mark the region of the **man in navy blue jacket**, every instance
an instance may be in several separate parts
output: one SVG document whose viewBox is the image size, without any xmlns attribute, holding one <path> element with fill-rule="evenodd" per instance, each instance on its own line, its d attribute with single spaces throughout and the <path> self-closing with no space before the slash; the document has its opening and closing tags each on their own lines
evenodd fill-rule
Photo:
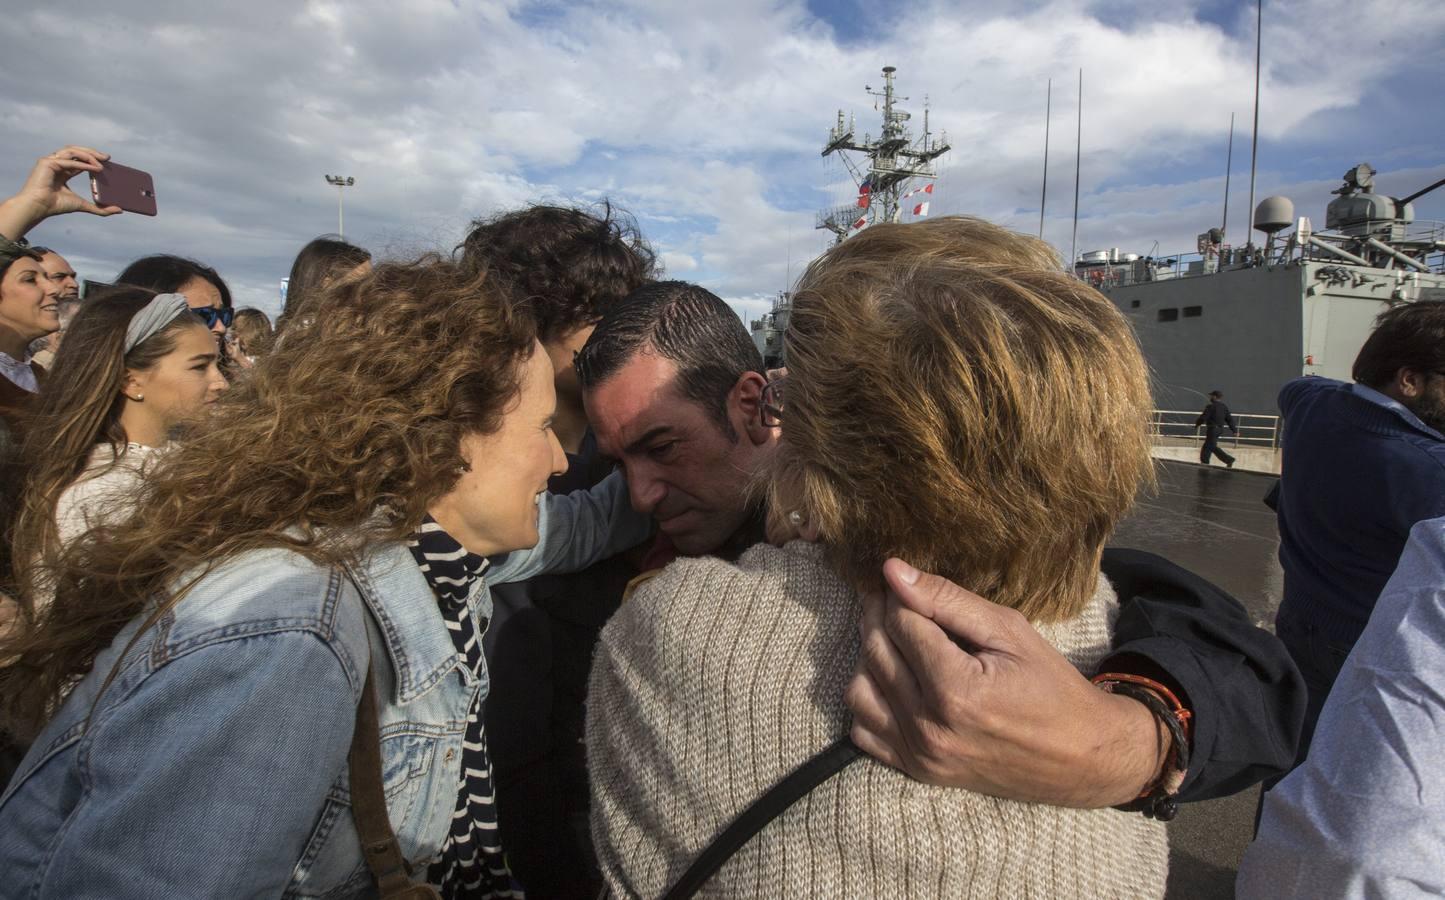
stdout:
<svg viewBox="0 0 1445 900">
<path fill-rule="evenodd" d="M 1353 365 L 1353 384 L 1309 376 L 1286 383 L 1278 399 L 1286 423 L 1281 480 L 1266 500 L 1278 514 L 1284 593 L 1275 628 L 1306 680 L 1310 697 L 1297 760 L 1305 757 L 1318 715 L 1349 651 L 1362 632 L 1416 522 L 1445 515 L 1445 309 L 1445 302 L 1425 301 L 1398 305 L 1382 314 Z"/>
<path fill-rule="evenodd" d="M 1209 392 L 1209 402 L 1197 419 L 1195 427 L 1206 426 L 1206 438 L 1201 448 L 1200 461 L 1202 465 L 1208 465 L 1212 456 L 1216 455 L 1231 469 L 1236 459 L 1220 448 L 1218 443 L 1225 427 L 1238 436 L 1238 431 L 1229 408 L 1223 402 L 1223 395 L 1219 390 Z"/>
</svg>

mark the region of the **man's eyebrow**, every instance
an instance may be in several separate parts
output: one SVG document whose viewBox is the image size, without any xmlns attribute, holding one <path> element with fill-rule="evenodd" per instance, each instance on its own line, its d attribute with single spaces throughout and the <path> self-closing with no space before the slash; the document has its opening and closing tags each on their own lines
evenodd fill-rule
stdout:
<svg viewBox="0 0 1445 900">
<path fill-rule="evenodd" d="M 641 451 L 656 438 L 672 430 L 672 426 L 668 425 L 661 425 L 651 428 L 641 436 L 627 445 L 623 450 L 623 454 L 633 454 Z"/>
</svg>

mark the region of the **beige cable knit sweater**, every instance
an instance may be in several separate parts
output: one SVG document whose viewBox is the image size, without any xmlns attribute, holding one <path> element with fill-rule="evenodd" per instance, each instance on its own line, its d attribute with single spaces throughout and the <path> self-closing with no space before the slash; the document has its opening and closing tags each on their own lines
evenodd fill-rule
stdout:
<svg viewBox="0 0 1445 900">
<path fill-rule="evenodd" d="M 735 565 L 713 558 L 679 560 L 638 591 L 605 628 L 594 666 L 588 706 L 587 741 L 593 788 L 592 829 L 604 875 L 617 896 L 658 897 L 676 880 L 707 843 L 767 788 L 847 731 L 851 719 L 841 697 L 856 660 L 860 607 L 855 593 L 825 564 L 820 547 L 796 541 L 783 548 L 755 546 Z M 1114 810 L 1079 810 L 1016 802 L 922 784 L 872 760 L 861 760 L 811 792 L 744 846 L 707 885 L 704 894 L 717 897 L 947 897 L 1130 898 L 1163 896 L 1167 874 L 1167 841 L 1163 824 Z M 1092 602 L 1078 618 L 1039 630 L 1080 669 L 1088 670 L 1106 654 L 1118 601 L 1103 576 Z"/>
</svg>

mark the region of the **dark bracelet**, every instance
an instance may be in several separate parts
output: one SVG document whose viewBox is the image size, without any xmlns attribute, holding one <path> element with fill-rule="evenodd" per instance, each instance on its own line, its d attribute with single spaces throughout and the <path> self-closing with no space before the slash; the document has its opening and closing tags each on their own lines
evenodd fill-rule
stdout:
<svg viewBox="0 0 1445 900">
<path fill-rule="evenodd" d="M 1140 811 L 1147 817 L 1167 822 L 1178 814 L 1177 792 L 1190 763 L 1190 744 L 1186 726 L 1191 714 L 1170 694 L 1176 708 L 1171 708 L 1158 691 L 1135 682 L 1135 678 L 1111 674 L 1097 676 L 1095 684 L 1106 691 L 1135 699 L 1145 705 L 1155 719 L 1163 723 L 1170 734 L 1172 745 L 1165 761 L 1162 777 L 1134 801 L 1114 808 L 1126 811 Z"/>
</svg>

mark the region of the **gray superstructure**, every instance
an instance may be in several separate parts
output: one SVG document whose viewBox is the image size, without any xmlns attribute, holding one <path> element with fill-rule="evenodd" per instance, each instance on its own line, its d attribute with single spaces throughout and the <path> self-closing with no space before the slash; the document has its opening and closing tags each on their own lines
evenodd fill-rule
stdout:
<svg viewBox="0 0 1445 900">
<path fill-rule="evenodd" d="M 896 94 L 894 82 L 895 66 L 884 66 L 882 91 L 865 84 L 865 91 L 876 99 L 875 108 L 882 112 L 881 130 L 877 138 L 866 132 L 859 140 L 853 118 L 840 111 L 820 155 L 825 157 L 837 154 L 858 188 L 857 201 L 819 211 L 815 227 L 833 232 L 838 243 L 871 225 L 882 222 L 899 222 L 906 200 L 918 195 L 914 215 L 926 215 L 937 173 L 934 162 L 951 149 L 945 133 L 936 136 L 930 131 L 928 102 L 925 96 L 921 136 L 915 138 L 908 124 L 912 115 L 897 104 L 910 98 Z M 779 293 L 770 312 L 750 323 L 753 340 L 769 367 L 782 366 L 782 339 L 791 309 L 791 296 L 787 291 Z M 850 153 L 860 154 L 862 159 L 855 162 Z"/>
<path fill-rule="evenodd" d="M 1201 234 L 1198 253 L 1156 259 L 1110 250 L 1082 254 L 1074 272 L 1104 292 L 1131 319 L 1153 374 L 1157 409 L 1186 410 L 1202 407 L 1206 391 L 1219 389 L 1236 412 L 1274 414 L 1279 387 L 1291 378 L 1312 374 L 1349 381 L 1352 364 L 1377 315 L 1395 303 L 1445 299 L 1445 224 L 1414 221 L 1411 201 L 1440 183 L 1402 200 L 1371 193 L 1373 170 L 1363 164 L 1350 170 L 1327 213 L 1327 231 L 1315 233 L 1308 218 L 1295 219 L 1290 201 L 1272 196 L 1258 205 L 1254 227 L 1269 236 L 1264 247 L 1233 249 L 1220 245 L 1217 230 Z"/>
</svg>

